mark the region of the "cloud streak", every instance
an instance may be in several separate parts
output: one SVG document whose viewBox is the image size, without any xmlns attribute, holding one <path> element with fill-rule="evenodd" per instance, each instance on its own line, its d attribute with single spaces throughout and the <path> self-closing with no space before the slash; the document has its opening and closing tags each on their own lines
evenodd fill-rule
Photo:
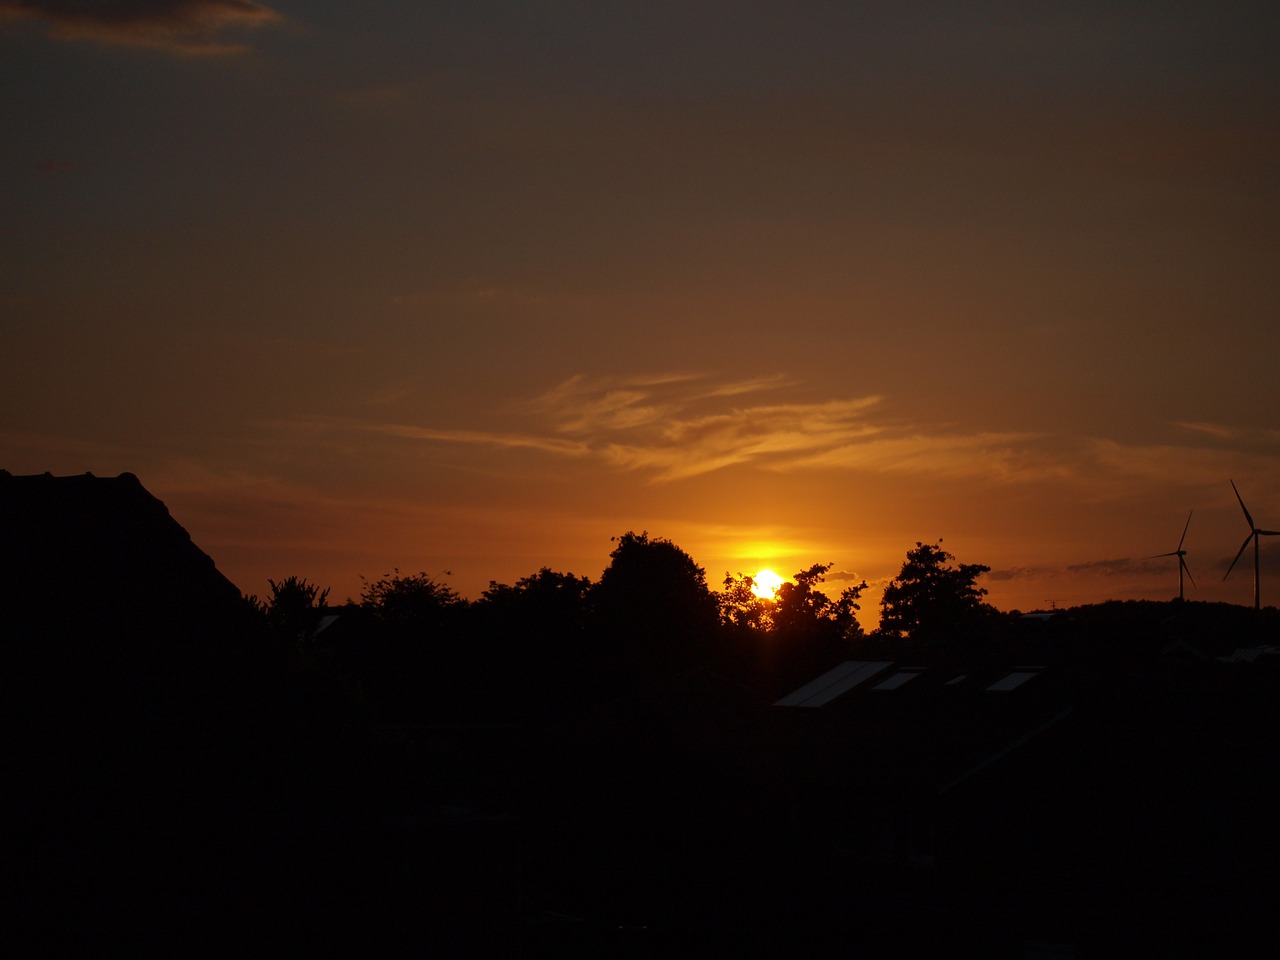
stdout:
<svg viewBox="0 0 1280 960">
<path fill-rule="evenodd" d="M 912 430 L 899 435 L 869 435 L 854 442 L 836 445 L 794 462 L 793 468 L 864 470 L 873 472 L 942 475 L 954 478 L 983 478 L 995 481 L 1015 481 L 1064 479 L 1070 471 L 1051 457 L 1037 452 L 1034 443 L 1041 435 L 1030 433 L 1000 432 L 952 433 Z"/>
<path fill-rule="evenodd" d="M 385 435 L 413 440 L 509 448 L 519 448 L 539 450 L 549 453 L 575 457 L 587 455 L 590 451 L 586 445 L 579 442 L 534 436 L 494 433 L 479 431 L 438 429 L 399 424 L 366 425 L 365 429 Z"/>
<path fill-rule="evenodd" d="M 656 435 L 643 436 L 640 443 L 606 443 L 602 452 L 609 463 L 628 469 L 652 470 L 656 481 L 670 481 L 695 476 L 738 464 L 751 463 L 780 470 L 795 465 L 800 457 L 879 432 L 880 428 L 865 422 L 863 412 L 881 401 L 878 396 L 820 403 L 735 408 L 731 411 L 681 419 L 677 417 L 665 420 Z"/>
<path fill-rule="evenodd" d="M 592 457 L 617 469 L 648 474 L 654 483 L 670 483 L 741 465 L 774 471 L 809 469 L 848 469 L 932 471 L 986 476 L 1016 472 L 1014 447 L 1023 434 L 983 434 L 945 437 L 901 432 L 903 428 L 872 419 L 884 400 L 877 395 L 806 402 L 776 402 L 778 393 L 796 385 L 782 374 L 721 382 L 695 373 L 675 372 L 645 376 L 606 378 L 570 377 L 527 404 L 523 412 L 541 421 L 540 428 L 524 433 L 449 429 L 401 424 L 366 424 L 364 430 L 411 440 L 530 449 L 572 457 Z"/>
<path fill-rule="evenodd" d="M 644 377 L 589 380 L 580 376 L 564 381 L 538 399 L 535 409 L 557 434 L 575 436 L 605 462 L 623 470 L 647 472 L 658 483 L 690 478 L 740 464 L 779 468 L 796 459 L 879 431 L 864 415 L 882 400 L 877 396 L 806 403 L 743 403 L 751 396 L 772 395 L 791 384 L 784 376 L 775 375 L 723 382 L 690 373 L 671 373 Z"/>
<path fill-rule="evenodd" d="M 895 420 L 886 413 L 882 395 L 788 402 L 785 395 L 800 386 L 782 375 L 723 381 L 698 373 L 675 372 L 636 377 L 571 377 L 507 413 L 533 420 L 527 430 L 505 431 L 448 428 L 400 423 L 347 423 L 365 431 L 412 441 L 531 450 L 555 456 L 596 461 L 618 470 L 643 474 L 656 484 L 678 482 L 737 466 L 779 473 L 806 471 L 858 472 L 1004 484 L 1038 482 L 1081 485 L 1095 497 L 1115 495 L 1136 477 L 1150 482 L 1217 483 L 1230 465 L 1258 455 L 1219 447 L 1229 428 L 1191 430 L 1188 445 L 1134 445 L 1107 438 L 1057 436 L 1044 433 L 959 429 L 949 424 L 911 424 Z"/>
<path fill-rule="evenodd" d="M 66 41 L 93 41 L 112 45 L 159 49 L 185 56 L 218 56 L 244 52 L 244 44 L 225 42 L 221 38 L 225 31 L 238 28 L 255 28 L 282 18 L 275 10 L 249 0 L 117 0 L 88 4 L 74 0 L 0 0 L 0 21 L 30 20 L 44 23 L 48 37 Z"/>
</svg>

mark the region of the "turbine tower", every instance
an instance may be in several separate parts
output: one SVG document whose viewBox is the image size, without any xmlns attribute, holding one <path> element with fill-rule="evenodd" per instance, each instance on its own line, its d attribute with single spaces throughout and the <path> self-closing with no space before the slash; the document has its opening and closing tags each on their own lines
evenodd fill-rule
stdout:
<svg viewBox="0 0 1280 960">
<path fill-rule="evenodd" d="M 1176 556 L 1179 564 L 1179 591 L 1178 598 L 1181 602 L 1184 598 L 1184 589 L 1183 577 L 1185 573 L 1187 579 L 1195 586 L 1194 580 L 1185 561 L 1186 551 L 1182 548 L 1193 511 L 1190 511 L 1176 551 L 1153 556 L 1151 559 Z"/>
<path fill-rule="evenodd" d="M 1224 582 L 1252 539 L 1254 547 L 1254 602 L 1255 610 L 1260 609 L 1260 561 L 1259 536 L 1280 536 L 1280 531 L 1266 530 L 1258 528 L 1246 507 L 1232 479 L 1231 484 L 1245 517 L 1250 527 L 1250 533 L 1245 539 L 1223 578 Z"/>
</svg>

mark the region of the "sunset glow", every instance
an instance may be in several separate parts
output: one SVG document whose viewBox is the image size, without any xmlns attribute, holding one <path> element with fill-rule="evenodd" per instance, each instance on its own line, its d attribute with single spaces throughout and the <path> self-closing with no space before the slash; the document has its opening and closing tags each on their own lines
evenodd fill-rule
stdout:
<svg viewBox="0 0 1280 960">
<path fill-rule="evenodd" d="M 607 566 L 612 538 L 630 529 L 675 540 L 713 584 L 766 565 L 788 573 L 832 562 L 824 590 L 868 581 L 861 615 L 874 627 L 878 597 L 915 541 L 941 538 L 960 561 L 989 564 L 989 600 L 1005 609 L 1178 595 L 1178 566 L 1148 559 L 1174 548 L 1186 520 L 1187 599 L 1252 603 L 1251 576 L 1222 577 L 1245 532 L 1232 478 L 1261 528 L 1280 528 L 1280 383 L 1271 367 L 1280 350 L 1280 232 L 1280 81 L 1275 10 L 1227 0 L 1208 19 L 1185 7 L 946 5 L 735 4 L 730 31 L 721 6 L 555 5 L 535 18 L 515 6 L 371 4 L 354 14 L 336 3 L 121 3 L 114 13 L 0 0 L 4 110 L 5 246 L 0 467 L 14 473 L 136 473 L 245 593 L 295 574 L 356 597 L 361 579 L 394 568 L 444 573 L 465 597 L 547 567 L 594 578 Z M 1261 602 L 1280 603 L 1280 543 L 1261 543 Z"/>
<path fill-rule="evenodd" d="M 753 578 L 752 592 L 761 599 L 773 600 L 779 588 L 785 580 L 770 569 L 762 569 L 755 574 Z"/>
</svg>

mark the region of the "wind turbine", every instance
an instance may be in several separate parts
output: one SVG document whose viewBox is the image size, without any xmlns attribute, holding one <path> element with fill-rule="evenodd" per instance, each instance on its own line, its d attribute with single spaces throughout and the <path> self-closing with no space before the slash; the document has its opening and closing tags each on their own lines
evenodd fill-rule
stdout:
<svg viewBox="0 0 1280 960">
<path fill-rule="evenodd" d="M 1178 557 L 1179 569 L 1179 594 L 1178 598 L 1181 602 L 1184 598 L 1183 572 L 1195 587 L 1195 584 L 1185 560 L 1186 551 L 1182 548 L 1193 511 L 1190 511 L 1176 551 L 1153 556 L 1151 559 L 1174 556 Z"/>
<path fill-rule="evenodd" d="M 1252 539 L 1254 547 L 1254 602 L 1255 610 L 1260 609 L 1260 565 L 1259 536 L 1280 536 L 1280 531 L 1266 530 L 1258 528 L 1246 507 L 1232 479 L 1231 484 L 1250 528 L 1250 533 L 1245 539 L 1223 578 L 1224 582 Z"/>
</svg>

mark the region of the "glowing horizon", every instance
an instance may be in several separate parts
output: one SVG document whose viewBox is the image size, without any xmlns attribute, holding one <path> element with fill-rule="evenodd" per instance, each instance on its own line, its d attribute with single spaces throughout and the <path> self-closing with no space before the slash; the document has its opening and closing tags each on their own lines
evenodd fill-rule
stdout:
<svg viewBox="0 0 1280 960">
<path fill-rule="evenodd" d="M 130 3 L 127 16 L 0 0 L 7 236 L 0 300 L 6 320 L 0 466 L 14 473 L 136 473 L 243 592 L 263 594 L 268 577 L 304 576 L 348 597 L 388 569 L 446 571 L 464 596 L 550 568 L 596 578 L 608 563 L 611 536 L 642 530 L 673 540 L 706 570 L 709 585 L 768 567 L 783 575 L 831 562 L 830 591 L 865 579 L 864 625 L 914 542 L 941 539 L 959 561 L 989 564 L 988 600 L 1005 609 L 1177 595 L 1177 567 L 1151 557 L 1173 549 L 1189 511 L 1187 598 L 1252 602 L 1251 576 L 1222 576 L 1246 531 L 1228 481 L 1234 479 L 1260 527 L 1280 530 L 1280 385 L 1270 367 L 1280 348 L 1276 165 L 1280 88 L 1275 10 L 1226 0 L 1208 21 L 1188 10 L 925 7 L 737 4 L 730 32 L 720 8 L 555 8 L 534 19 L 507 8 L 374 5 L 355 13 L 328 3 Z M 1262 543 L 1262 603 L 1280 601 L 1280 544 Z"/>
</svg>

